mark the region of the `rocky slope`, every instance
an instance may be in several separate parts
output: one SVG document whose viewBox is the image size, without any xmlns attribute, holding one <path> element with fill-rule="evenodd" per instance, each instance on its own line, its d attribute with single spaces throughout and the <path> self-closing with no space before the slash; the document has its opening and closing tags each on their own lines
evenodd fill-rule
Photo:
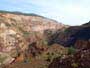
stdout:
<svg viewBox="0 0 90 68">
<path fill-rule="evenodd" d="M 45 50 L 47 49 L 47 47 L 43 45 L 46 45 L 47 42 L 45 40 L 45 36 L 43 34 L 44 31 L 47 30 L 52 30 L 63 29 L 67 27 L 67 26 L 64 25 L 55 21 L 41 16 L 34 14 L 27 14 L 18 12 L 14 12 L 0 11 L 0 56 L 1 54 L 0 59 L 1 60 L 3 61 L 0 61 L 0 65 L 1 64 L 11 63 L 13 61 L 19 56 L 23 54 L 24 54 L 25 56 L 26 52 L 32 55 L 29 56 L 34 56 L 41 53 Z M 2 56 L 3 55 L 5 56 Z"/>
<path fill-rule="evenodd" d="M 77 52 L 73 55 L 68 55 L 64 58 L 60 58 L 60 57 L 54 59 L 53 61 L 49 66 L 49 68 L 90 68 L 90 63 L 89 65 L 90 61 L 90 57 L 89 59 L 90 55 L 90 49 L 86 49 L 88 50 L 82 50 Z"/>
<path fill-rule="evenodd" d="M 72 47 L 68 50 L 68 54 L 64 56 L 66 57 L 59 57 L 55 58 L 49 66 L 49 68 L 90 68 L 89 62 L 90 64 L 90 57 L 89 59 L 90 55 L 90 22 L 89 22 L 85 24 L 84 25 L 71 27 L 65 30 L 66 32 L 61 35 L 59 31 L 59 33 L 54 39 L 54 43 L 62 44 L 67 47 L 69 47 L 67 46 Z M 62 42 L 59 40 L 64 40 Z M 55 36 L 54 34 L 53 36 Z M 57 40 L 58 38 L 58 42 Z"/>
<path fill-rule="evenodd" d="M 90 67 L 89 62 L 90 64 L 89 56 L 90 58 L 90 22 L 87 23 L 79 26 L 70 26 L 64 25 L 55 21 L 35 14 L 27 14 L 18 12 L 14 12 L 0 11 L 0 67 L 3 68 L 27 68 L 49 68 L 85 68 Z"/>
<path fill-rule="evenodd" d="M 90 24 L 89 26 L 90 22 L 87 22 L 89 23 L 79 26 L 72 26 L 68 28 L 63 31 L 59 30 L 57 31 L 52 35 L 51 36 L 49 39 L 50 39 L 49 42 L 49 44 L 58 43 L 58 44 L 62 44 L 64 46 L 68 47 L 73 46 L 77 48 L 83 48 L 84 46 L 83 45 L 87 46 L 85 45 L 89 46 L 90 34 Z"/>
</svg>

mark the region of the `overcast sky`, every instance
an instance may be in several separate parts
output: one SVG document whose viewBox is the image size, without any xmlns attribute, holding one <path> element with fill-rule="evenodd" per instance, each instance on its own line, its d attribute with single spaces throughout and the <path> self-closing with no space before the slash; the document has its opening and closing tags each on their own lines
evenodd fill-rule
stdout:
<svg viewBox="0 0 90 68">
<path fill-rule="evenodd" d="M 30 13 L 36 13 L 36 14 L 44 16 L 49 18 L 54 19 L 58 21 L 64 23 L 62 24 L 75 25 L 79 25 L 89 21 L 90 19 L 90 0 L 1 0 L 0 3 L 0 10 L 5 10 L 14 11 L 18 11 Z"/>
</svg>

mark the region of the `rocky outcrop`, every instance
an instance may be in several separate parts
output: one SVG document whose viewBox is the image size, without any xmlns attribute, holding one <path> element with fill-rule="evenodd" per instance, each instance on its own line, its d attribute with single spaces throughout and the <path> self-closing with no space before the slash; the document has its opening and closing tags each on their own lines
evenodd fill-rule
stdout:
<svg viewBox="0 0 90 68">
<path fill-rule="evenodd" d="M 4 23 L 8 26 L 10 25 L 11 26 L 15 27 L 15 26 L 22 29 L 22 30 L 27 31 L 42 31 L 48 29 L 58 29 L 61 28 L 59 29 L 66 27 L 62 24 L 60 23 L 56 23 L 58 22 L 53 20 L 37 15 L 30 14 L 32 15 L 28 14 L 24 15 L 26 14 L 15 13 L 17 14 L 9 13 L 0 13 L 0 21 Z"/>
<path fill-rule="evenodd" d="M 77 44 L 77 46 L 80 45 L 82 47 L 83 44 L 85 40 L 85 42 L 87 41 L 87 44 L 86 45 L 88 45 L 89 43 L 88 42 L 90 38 L 90 27 L 89 26 L 87 26 L 86 25 L 84 26 L 83 24 L 82 26 L 72 26 L 72 27 L 70 27 L 64 30 L 64 31 L 61 31 L 60 30 L 53 34 L 53 35 L 51 35 L 51 37 L 49 37 L 49 44 L 58 43 L 58 44 L 62 44 L 63 46 L 70 47 L 70 46 L 73 46 Z M 80 44 L 77 44 L 79 40 L 82 40 L 82 42 Z M 83 43 L 82 42 L 83 42 Z"/>
<path fill-rule="evenodd" d="M 44 30 L 51 29 L 49 30 L 54 30 L 61 29 L 65 28 L 65 25 L 62 24 L 57 22 L 57 21 L 46 18 L 35 14 L 27 14 L 18 12 L 14 12 L 0 11 L 0 51 L 2 54 L 0 55 L 7 54 L 11 57 L 9 58 L 11 59 L 15 58 L 14 59 L 19 56 L 19 55 L 23 53 L 25 54 L 27 51 L 27 53 L 32 55 L 33 57 L 35 52 L 35 54 L 43 53 L 42 52 L 48 47 L 43 47 L 44 43 L 46 45 L 47 43 L 44 38 L 45 38 L 43 34 Z M 14 61 L 12 60 L 10 60 L 10 62 Z M 35 43 L 37 44 L 32 44 Z"/>
<path fill-rule="evenodd" d="M 89 62 L 90 64 L 90 58 L 89 60 L 90 54 L 90 49 L 85 50 L 78 51 L 73 55 L 67 55 L 66 57 L 62 58 L 58 57 L 60 58 L 55 58 L 51 64 L 50 64 L 48 68 L 87 68 L 88 67 L 89 68 L 90 66 Z"/>
<path fill-rule="evenodd" d="M 90 41 L 88 40 L 77 40 L 75 43 L 74 47 L 78 49 L 86 49 L 90 48 Z"/>
<path fill-rule="evenodd" d="M 55 21 L 35 14 L 28 14 L 17 12 L 2 12 L 4 11 L 0 12 L 0 65 L 4 64 L 8 64 L 14 62 L 15 62 L 17 66 L 18 63 L 17 62 L 25 64 L 24 63 L 20 61 L 24 61 L 26 64 L 30 59 L 30 61 L 32 60 L 34 62 L 30 62 L 33 64 L 36 60 L 43 61 L 43 63 L 41 62 L 43 65 L 45 61 L 45 65 L 44 65 L 46 68 L 48 64 L 49 66 L 49 68 L 85 68 L 90 67 L 89 62 L 90 64 L 89 56 L 90 58 L 90 22 L 82 25 L 80 26 L 70 26 L 64 25 Z M 71 53 L 68 53 L 68 47 L 72 47 L 71 48 Z M 73 47 L 76 49 L 72 49 Z M 73 51 L 75 50 L 75 52 Z M 38 65 L 37 63 L 36 65 Z M 73 53 L 75 54 L 72 54 Z M 57 58 L 58 57 L 60 58 Z M 55 58 L 57 59 L 54 59 Z M 28 64 L 29 66 L 29 63 Z M 19 65 L 20 67 L 20 64 Z"/>
<path fill-rule="evenodd" d="M 90 67 L 89 62 L 90 64 L 90 58 L 89 60 L 90 54 L 90 24 L 89 26 L 90 22 L 83 25 L 79 26 L 77 26 L 69 27 L 69 28 L 64 31 L 66 32 L 61 33 L 63 32 L 59 32 L 53 35 L 52 38 L 54 35 L 53 41 L 55 42 L 53 43 L 64 44 L 62 45 L 66 47 L 70 48 L 68 47 L 72 47 L 76 50 L 75 51 L 74 53 L 73 50 L 73 49 L 67 51 L 69 52 L 73 52 L 72 54 L 69 53 L 63 57 L 64 56 L 55 58 L 49 66 L 48 68 L 87 68 L 88 67 L 89 68 Z M 55 36 L 56 34 L 56 38 Z"/>
</svg>

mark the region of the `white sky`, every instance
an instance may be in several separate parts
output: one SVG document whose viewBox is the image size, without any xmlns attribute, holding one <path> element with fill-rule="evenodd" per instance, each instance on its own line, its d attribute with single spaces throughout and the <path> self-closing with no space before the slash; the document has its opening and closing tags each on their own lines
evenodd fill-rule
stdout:
<svg viewBox="0 0 90 68">
<path fill-rule="evenodd" d="M 78 25 L 88 22 L 90 19 L 90 12 L 89 14 L 90 10 L 90 0 L 11 0 L 13 1 L 7 0 L 3 0 L 0 4 L 1 4 L 0 7 L 1 10 L 3 7 L 3 10 L 8 10 L 12 11 L 10 10 L 16 11 L 20 11 L 24 12 L 35 13 L 49 18 L 54 19 L 58 21 L 63 23 L 64 24 L 74 25 Z M 8 5 L 5 4 L 8 3 Z"/>
</svg>

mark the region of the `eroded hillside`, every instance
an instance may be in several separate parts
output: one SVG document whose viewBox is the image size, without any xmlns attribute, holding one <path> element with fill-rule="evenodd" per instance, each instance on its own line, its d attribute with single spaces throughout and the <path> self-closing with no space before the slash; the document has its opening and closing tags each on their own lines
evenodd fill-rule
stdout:
<svg viewBox="0 0 90 68">
<path fill-rule="evenodd" d="M 51 19 L 46 18 L 35 14 L 28 14 L 17 12 L 13 12 L 1 11 L 0 14 L 0 67 L 3 68 L 85 68 L 90 67 L 89 62 L 90 64 L 89 56 L 90 58 L 90 22 L 87 23 L 79 26 L 68 26 Z"/>
<path fill-rule="evenodd" d="M 34 57 L 36 57 L 38 55 L 43 53 L 43 52 L 48 50 L 48 42 L 46 41 L 46 37 L 44 33 L 46 29 L 47 30 L 52 30 L 54 31 L 60 29 L 64 29 L 68 27 L 69 26 L 66 26 L 53 20 L 40 16 L 34 14 L 28 15 L 29 14 L 18 13 L 4 12 L 0 12 L 0 61 L 1 59 L 0 63 L 1 65 L 4 64 L 12 63 L 13 62 L 24 61 L 25 56 Z"/>
</svg>

